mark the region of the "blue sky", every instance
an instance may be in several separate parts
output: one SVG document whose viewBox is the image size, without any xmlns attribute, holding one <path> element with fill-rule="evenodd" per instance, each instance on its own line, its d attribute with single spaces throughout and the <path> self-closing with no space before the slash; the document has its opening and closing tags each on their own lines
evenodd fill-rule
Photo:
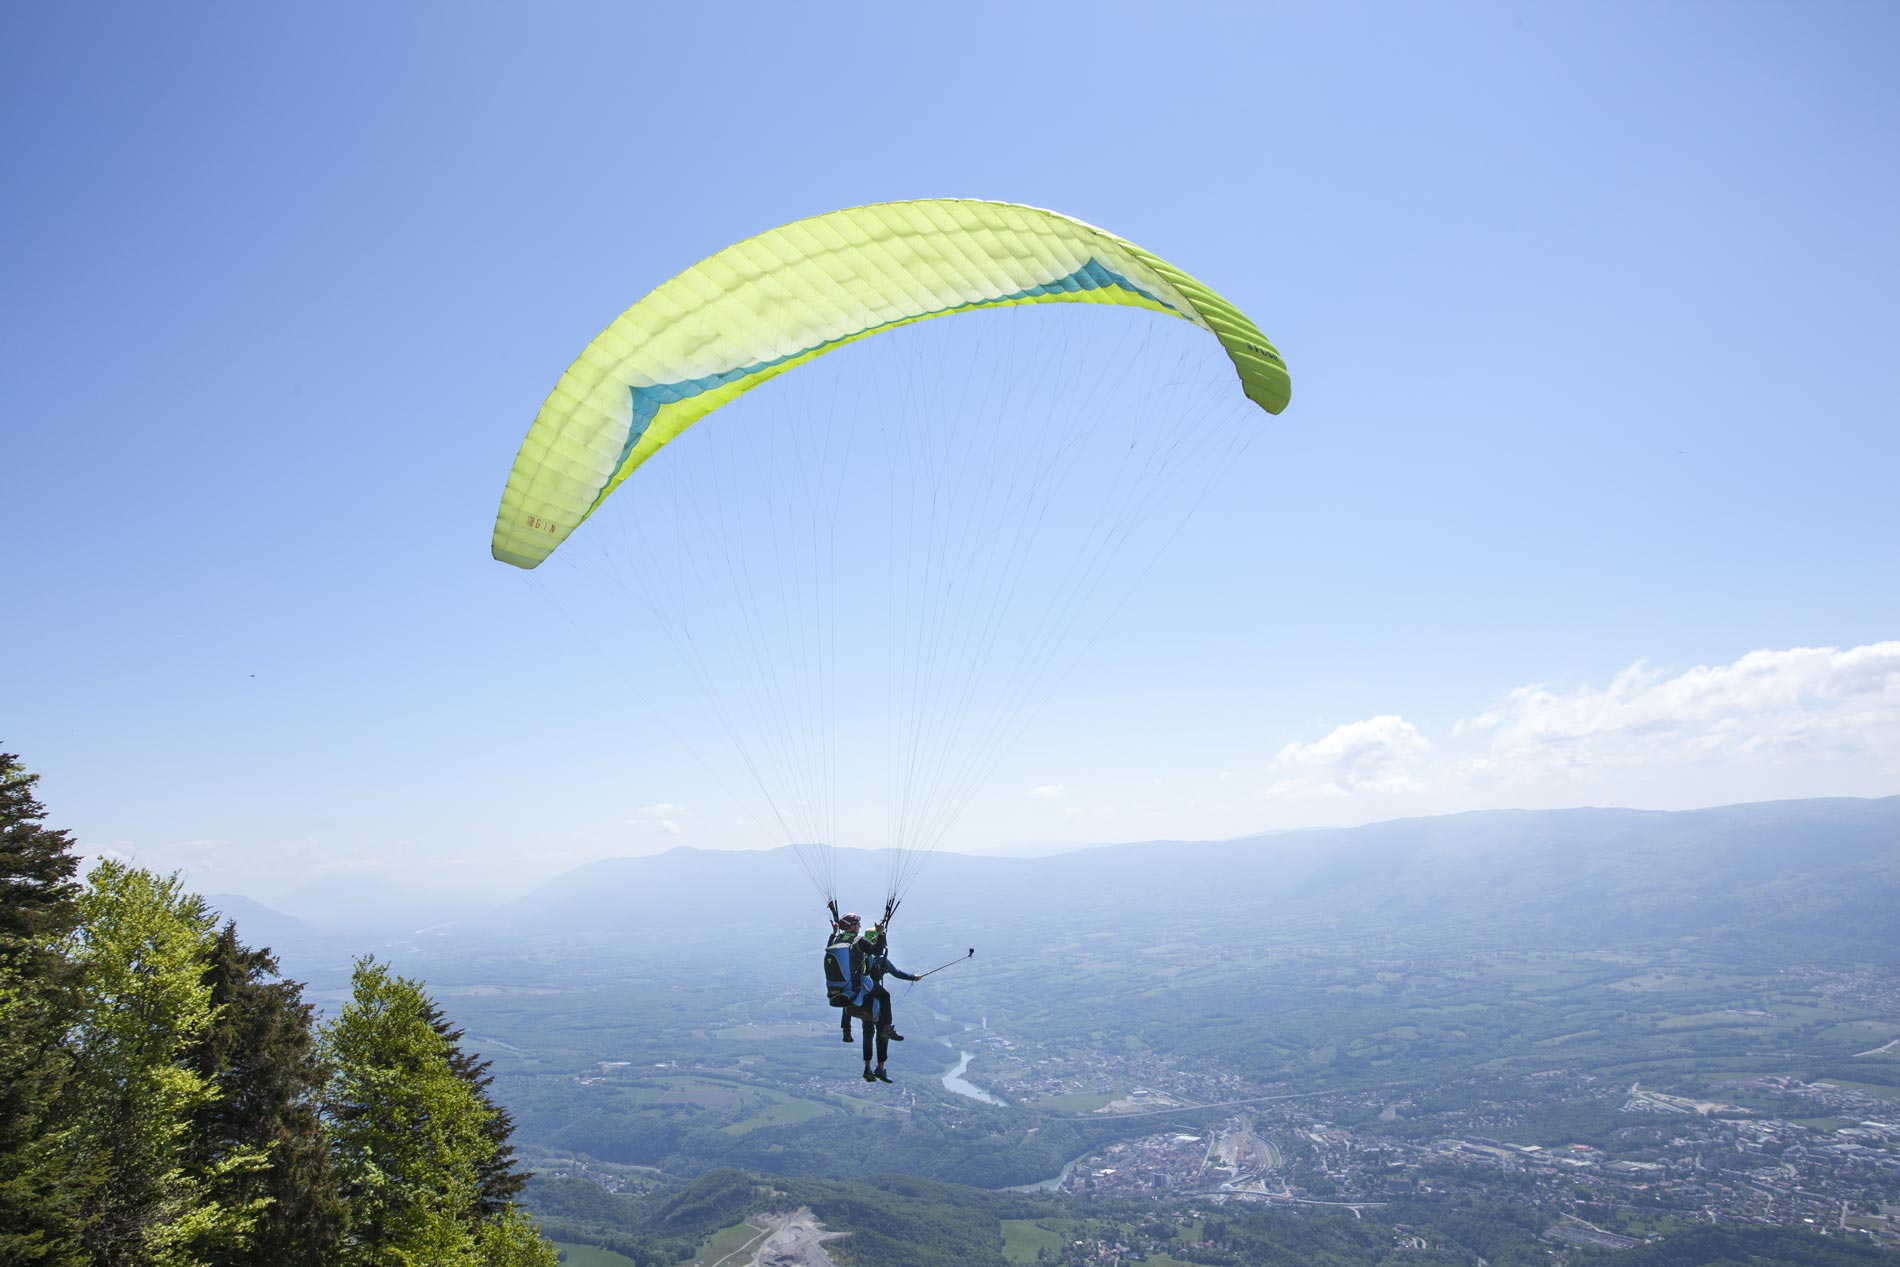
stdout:
<svg viewBox="0 0 1900 1267">
<path fill-rule="evenodd" d="M 1891 5 L 885 6 L 814 18 L 777 6 L 11 6 L 0 19 L 0 113 L 9 177 L 0 271 L 9 607 L 0 741 L 40 772 L 53 815 L 86 843 L 266 899 L 324 871 L 501 891 L 588 859 L 681 844 L 757 845 L 702 768 L 597 682 L 518 574 L 488 559 L 487 540 L 506 467 L 543 394 L 586 339 L 653 284 L 725 244 L 787 220 L 865 201 L 954 194 L 1047 205 L 1109 227 L 1206 277 L 1261 322 L 1292 366 L 1295 395 L 973 802 L 949 848 L 1199 835 L 1499 805 L 1694 805 L 1777 796 L 1900 793 L 1900 649 L 1893 349 L 1900 331 L 1900 91 L 1890 70 L 1900 19 Z"/>
</svg>

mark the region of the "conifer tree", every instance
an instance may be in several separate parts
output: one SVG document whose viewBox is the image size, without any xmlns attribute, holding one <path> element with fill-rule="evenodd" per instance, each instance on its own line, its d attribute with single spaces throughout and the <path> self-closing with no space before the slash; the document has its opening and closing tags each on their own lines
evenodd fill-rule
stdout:
<svg viewBox="0 0 1900 1267">
<path fill-rule="evenodd" d="M 70 931 L 77 917 L 76 857 L 71 853 L 70 832 L 45 827 L 45 809 L 36 799 L 35 788 L 40 776 L 26 772 L 14 754 L 0 752 L 0 897 L 0 963 L 53 958 L 55 942 Z"/>
<path fill-rule="evenodd" d="M 72 1145 L 73 1130 L 62 1121 L 58 1106 L 71 1066 L 63 1040 L 76 1006 L 73 977 L 58 947 L 78 920 L 76 866 L 69 833 L 44 826 L 45 812 L 34 793 L 38 776 L 27 773 L 13 754 L 0 753 L 0 1263 L 53 1267 L 81 1264 L 81 1212 L 95 1178 Z"/>
<path fill-rule="evenodd" d="M 442 1267 L 553 1267 L 554 1250 L 513 1206 L 491 1215 L 484 1207 L 484 1172 L 498 1157 L 491 1126 L 497 1111 L 456 1067 L 458 1051 L 438 1010 L 416 982 L 391 973 L 387 965 L 365 958 L 356 965 L 351 1000 L 324 1033 L 326 1056 L 332 1071 L 326 1110 L 330 1118 L 335 1163 L 350 1212 L 350 1230 L 342 1263 L 371 1267 L 415 1262 Z"/>
<path fill-rule="evenodd" d="M 182 882 L 106 860 L 90 871 L 69 953 L 82 974 L 85 1000 L 73 1032 L 76 1069 L 66 1102 L 83 1148 L 105 1166 L 105 1176 L 88 1201 L 85 1240 L 94 1267 L 203 1267 L 209 1254 L 240 1250 L 263 1205 L 262 1197 L 227 1205 L 218 1198 L 266 1162 L 264 1148 L 240 1144 L 198 1167 L 188 1152 L 191 1119 L 217 1099 L 217 1082 L 189 1066 L 186 1058 L 216 1014 L 204 977 L 211 951 L 214 920 L 199 897 L 184 892 Z"/>
<path fill-rule="evenodd" d="M 514 1125 L 511 1115 L 491 1098 L 488 1091 L 494 1080 L 490 1072 L 491 1062 L 463 1050 L 461 1043 L 465 1032 L 451 1023 L 433 1000 L 428 1000 L 426 1012 L 431 1025 L 449 1046 L 451 1069 L 490 1112 L 483 1130 L 492 1147 L 492 1153 L 478 1168 L 480 1180 L 480 1208 L 484 1216 L 492 1217 L 502 1212 L 532 1177 L 532 1173 L 517 1169 L 511 1137 Z"/>
<path fill-rule="evenodd" d="M 246 1246 L 231 1246 L 206 1254 L 208 1267 L 247 1267 L 252 1263 L 279 1267 L 329 1267 L 339 1249 L 346 1216 L 329 1161 L 329 1143 L 317 1109 L 326 1074 L 317 1057 L 310 1005 L 303 1003 L 300 984 L 279 978 L 276 959 L 266 950 L 253 950 L 240 943 L 234 922 L 226 922 L 213 944 L 203 978 L 215 1015 L 187 1056 L 189 1067 L 216 1084 L 218 1095 L 193 1113 L 187 1151 L 190 1167 L 199 1173 L 214 1173 L 221 1162 L 247 1148 L 268 1148 L 268 1165 L 230 1173 L 210 1194 L 223 1206 L 237 1209 L 267 1199 Z"/>
</svg>

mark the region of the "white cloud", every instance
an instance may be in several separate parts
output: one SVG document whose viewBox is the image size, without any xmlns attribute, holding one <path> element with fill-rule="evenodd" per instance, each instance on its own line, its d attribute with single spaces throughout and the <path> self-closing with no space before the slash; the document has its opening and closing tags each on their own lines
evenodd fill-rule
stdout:
<svg viewBox="0 0 1900 1267">
<path fill-rule="evenodd" d="M 1726 665 L 1698 666 L 1672 675 L 1640 662 L 1618 673 L 1606 687 L 1559 692 L 1541 684 L 1512 689 L 1490 710 L 1458 725 L 1454 733 L 1488 736 L 1488 753 L 1473 764 L 1479 770 L 1502 766 L 1560 770 L 1659 761 L 1744 759 L 1774 755 L 1855 758 L 1900 750 L 1900 640 L 1847 649 L 1806 647 L 1753 651 Z"/>
<path fill-rule="evenodd" d="M 1431 744 L 1414 725 L 1395 714 L 1385 714 L 1340 726 L 1314 743 L 1289 742 L 1276 756 L 1271 765 L 1278 777 L 1266 790 L 1275 798 L 1339 797 L 1359 793 L 1384 794 L 1415 791 L 1421 787 L 1415 772 L 1431 753 Z"/>
<path fill-rule="evenodd" d="M 116 842 L 109 845 L 90 845 L 83 848 L 84 864 L 79 868 L 82 876 L 100 862 L 111 861 L 130 867 L 140 866 L 139 851 L 129 842 Z"/>
<path fill-rule="evenodd" d="M 687 812 L 683 805 L 663 801 L 640 807 L 637 818 L 627 820 L 629 825 L 644 823 L 650 826 L 657 834 L 678 835 L 683 831 L 677 818 Z"/>
<path fill-rule="evenodd" d="M 1062 796 L 1065 790 L 1065 786 L 1061 784 L 1044 784 L 1031 789 L 1029 794 L 1033 797 L 1053 799 Z"/>
<path fill-rule="evenodd" d="M 1666 672 L 1641 661 L 1615 674 L 1606 685 L 1561 689 L 1538 683 L 1508 690 L 1488 709 L 1457 724 L 1436 742 L 1396 713 L 1344 724 L 1312 743 L 1288 742 L 1272 761 L 1266 795 L 1279 800 L 1427 793 L 1408 808 L 1443 811 L 1501 802 L 1574 801 L 1580 792 L 1613 801 L 1632 794 L 1665 801 L 1694 786 L 1698 798 L 1745 800 L 1752 795 L 1836 795 L 1844 788 L 1864 788 L 1877 794 L 1900 775 L 1900 640 L 1852 648 L 1812 647 L 1752 651 L 1729 663 Z"/>
</svg>

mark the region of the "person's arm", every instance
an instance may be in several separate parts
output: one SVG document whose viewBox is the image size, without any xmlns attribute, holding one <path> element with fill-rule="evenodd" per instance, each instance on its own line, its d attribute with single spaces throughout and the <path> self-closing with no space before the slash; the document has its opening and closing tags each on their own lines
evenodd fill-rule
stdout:
<svg viewBox="0 0 1900 1267">
<path fill-rule="evenodd" d="M 914 982 L 920 980 L 919 976 L 906 972 L 887 959 L 886 966 L 890 974 L 902 980 Z"/>
</svg>

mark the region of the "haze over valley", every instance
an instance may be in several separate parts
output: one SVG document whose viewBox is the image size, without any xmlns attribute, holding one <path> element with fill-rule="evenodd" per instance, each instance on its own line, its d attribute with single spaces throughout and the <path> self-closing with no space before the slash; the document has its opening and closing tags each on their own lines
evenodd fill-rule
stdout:
<svg viewBox="0 0 1900 1267">
<path fill-rule="evenodd" d="M 558 1229 L 574 1182 L 628 1194 L 726 1168 L 821 1180 L 847 1155 L 859 1173 L 896 1172 L 995 1191 L 1035 1184 L 1055 1203 L 1197 1199 L 1207 1208 L 1336 1210 L 1501 1262 L 1536 1244 L 1580 1255 L 1700 1226 L 1831 1227 L 1886 1238 L 1880 1209 L 1900 1194 L 1900 799 L 1778 802 L 1672 813 L 1601 810 L 1479 813 L 1233 840 L 1107 846 L 1036 859 L 934 856 L 926 890 L 893 921 L 893 957 L 910 970 L 956 964 L 895 996 L 905 1043 L 893 1049 L 897 1086 L 867 1095 L 815 981 L 825 923 L 786 853 L 691 850 L 586 865 L 501 908 L 430 930 L 387 930 L 380 950 L 427 979 L 494 1067 L 524 1154 L 541 1174 L 527 1197 Z M 323 1000 L 343 961 L 309 925 L 283 924 L 287 961 Z M 1511 1229 L 1432 1231 L 1432 1202 L 1513 1211 Z M 842 889 L 876 890 L 884 860 L 869 852 L 849 859 Z"/>
</svg>

